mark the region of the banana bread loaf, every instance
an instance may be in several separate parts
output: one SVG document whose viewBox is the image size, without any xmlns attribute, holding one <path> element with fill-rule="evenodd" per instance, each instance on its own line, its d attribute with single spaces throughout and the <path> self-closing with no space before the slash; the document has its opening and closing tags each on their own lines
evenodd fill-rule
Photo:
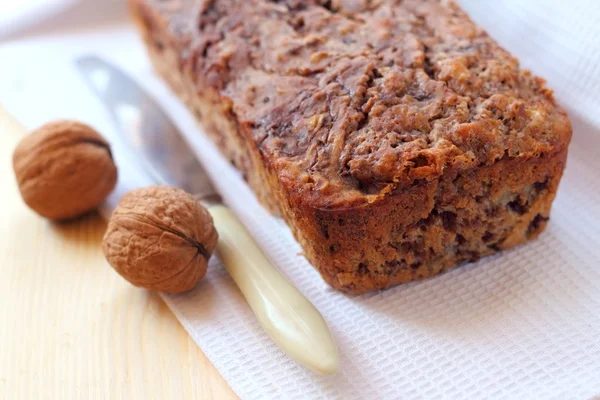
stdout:
<svg viewBox="0 0 600 400">
<path fill-rule="evenodd" d="M 545 227 L 564 167 L 572 125 L 543 80 L 520 68 L 517 60 L 499 46 L 450 0 L 130 0 L 130 5 L 155 68 L 187 104 L 213 140 L 242 173 L 263 204 L 286 220 L 309 260 L 331 286 L 352 293 L 362 293 L 438 274 L 455 266 L 534 239 Z"/>
</svg>

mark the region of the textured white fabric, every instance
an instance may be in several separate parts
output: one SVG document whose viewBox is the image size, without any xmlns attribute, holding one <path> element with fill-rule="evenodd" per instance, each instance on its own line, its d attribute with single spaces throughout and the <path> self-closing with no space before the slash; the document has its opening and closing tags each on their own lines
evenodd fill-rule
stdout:
<svg viewBox="0 0 600 400">
<path fill-rule="evenodd" d="M 127 27 L 73 37 L 34 39 L 0 47 L 0 101 L 30 127 L 57 116 L 78 117 L 94 124 L 113 141 L 121 173 L 120 189 L 110 200 L 114 202 L 125 189 L 150 183 L 120 144 L 120 139 L 97 103 L 79 81 L 67 58 L 90 48 L 107 55 L 133 73 L 170 111 L 211 173 L 222 194 L 276 266 L 314 303 L 329 323 L 339 347 L 342 368 L 336 376 L 321 378 L 288 359 L 265 335 L 218 260 L 212 259 L 207 277 L 189 294 L 163 297 L 183 325 L 238 395 L 245 399 L 273 398 L 290 399 L 318 398 L 368 399 L 490 398 L 497 399 L 579 399 L 600 398 L 600 161 L 600 41 L 600 3 L 593 0 L 529 0 L 462 0 L 466 10 L 500 42 L 537 73 L 548 78 L 560 101 L 570 110 L 575 129 L 567 167 L 547 230 L 534 242 L 428 280 L 358 297 L 341 294 L 329 288 L 304 258 L 284 223 L 270 216 L 259 205 L 241 178 L 200 133 L 191 117 L 151 72 L 138 42 Z M 43 59 L 43 74 L 38 60 Z"/>
</svg>

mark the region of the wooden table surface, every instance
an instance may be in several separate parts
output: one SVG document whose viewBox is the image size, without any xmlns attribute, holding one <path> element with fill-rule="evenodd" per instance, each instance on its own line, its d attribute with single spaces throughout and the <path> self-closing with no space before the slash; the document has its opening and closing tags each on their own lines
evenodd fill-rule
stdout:
<svg viewBox="0 0 600 400">
<path fill-rule="evenodd" d="M 12 150 L 24 133 L 22 127 L 12 120 L 0 106 L 0 306 L 0 399 L 204 399 L 235 399 L 234 394 L 159 297 L 155 294 L 132 287 L 112 270 L 103 257 L 101 243 L 106 224 L 98 215 L 94 214 L 69 224 L 53 224 L 39 217 L 27 208 L 20 198 L 12 170 Z"/>
</svg>

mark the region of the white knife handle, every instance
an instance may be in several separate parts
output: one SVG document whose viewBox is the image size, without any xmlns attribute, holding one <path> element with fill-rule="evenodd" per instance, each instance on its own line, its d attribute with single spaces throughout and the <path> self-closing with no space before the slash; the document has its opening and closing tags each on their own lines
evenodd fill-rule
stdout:
<svg viewBox="0 0 600 400">
<path fill-rule="evenodd" d="M 339 364 L 337 349 L 326 322 L 316 308 L 293 286 L 285 278 L 266 258 L 251 236 L 230 210 L 221 204 L 208 207 L 219 235 L 216 253 L 230 275 L 241 291 L 265 331 L 281 349 L 297 361 L 314 371 L 324 374 L 331 374 L 337 371 Z"/>
</svg>

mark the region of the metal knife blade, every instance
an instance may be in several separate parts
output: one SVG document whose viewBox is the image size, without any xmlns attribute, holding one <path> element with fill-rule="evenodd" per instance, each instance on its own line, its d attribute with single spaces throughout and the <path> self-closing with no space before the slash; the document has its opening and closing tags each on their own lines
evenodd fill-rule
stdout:
<svg viewBox="0 0 600 400">
<path fill-rule="evenodd" d="M 218 197 L 207 173 L 192 151 L 177 127 L 159 105 L 129 77 L 119 69 L 96 56 L 84 56 L 77 59 L 75 63 L 87 83 L 98 96 L 105 106 L 133 149 L 142 153 L 141 161 L 146 169 L 158 183 L 180 188 L 200 199 L 210 198 L 214 202 Z M 145 161 L 152 159 L 152 163 Z"/>
</svg>

